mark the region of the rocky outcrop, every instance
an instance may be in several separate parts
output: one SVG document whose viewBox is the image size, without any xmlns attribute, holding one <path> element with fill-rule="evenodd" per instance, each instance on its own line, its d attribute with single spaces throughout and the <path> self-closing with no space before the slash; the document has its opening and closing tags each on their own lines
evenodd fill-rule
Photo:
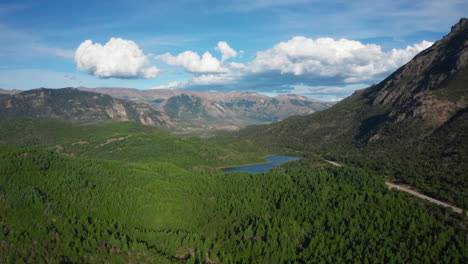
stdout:
<svg viewBox="0 0 468 264">
<path fill-rule="evenodd" d="M 456 93 L 460 93 L 466 90 L 468 79 L 468 19 L 464 18 L 454 26 L 449 34 L 419 54 L 412 60 L 379 84 L 369 89 L 367 94 L 371 100 L 372 105 L 380 105 L 392 108 L 388 116 L 395 122 L 400 122 L 407 119 L 423 120 L 435 126 L 441 125 L 457 112 L 467 106 L 468 99 L 466 93 L 459 96 L 446 96 Z"/>
</svg>

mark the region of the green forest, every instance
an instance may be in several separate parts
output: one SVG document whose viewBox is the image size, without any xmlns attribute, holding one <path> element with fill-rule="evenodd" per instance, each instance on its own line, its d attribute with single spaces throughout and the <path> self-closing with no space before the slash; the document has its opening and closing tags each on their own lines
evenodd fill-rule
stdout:
<svg viewBox="0 0 468 264">
<path fill-rule="evenodd" d="M 261 157 L 272 153 L 249 142 L 219 138 L 214 140 L 175 137 L 156 129 L 129 122 L 94 125 L 73 126 L 59 121 L 41 121 L 22 118 L 2 123 L 0 129 L 0 263 L 464 263 L 468 263 L 466 217 L 395 190 L 389 190 L 383 180 L 370 170 L 350 166 L 336 167 L 329 165 L 319 156 L 305 153 L 304 159 L 288 163 L 262 174 L 226 173 L 219 168 L 263 161 Z"/>
<path fill-rule="evenodd" d="M 468 149 L 465 144 L 468 140 L 468 134 L 465 127 L 468 122 L 467 110 L 463 110 L 437 130 L 427 128 L 427 123 L 413 121 L 401 122 L 396 125 L 381 125 L 382 129 L 376 125 L 384 119 L 380 113 L 385 111 L 372 109 L 367 99 L 356 96 L 344 99 L 333 107 L 308 116 L 294 116 L 283 121 L 266 125 L 252 126 L 234 133 L 220 133 L 221 136 L 232 141 L 241 140 L 249 140 L 266 149 L 288 153 L 315 154 L 330 160 L 335 160 L 347 165 L 366 169 L 391 180 L 407 184 L 432 197 L 452 203 L 463 208 L 468 208 L 468 194 L 466 184 L 468 177 Z M 375 134 L 376 127 L 380 128 L 382 138 L 379 142 L 369 143 L 370 137 Z"/>
</svg>

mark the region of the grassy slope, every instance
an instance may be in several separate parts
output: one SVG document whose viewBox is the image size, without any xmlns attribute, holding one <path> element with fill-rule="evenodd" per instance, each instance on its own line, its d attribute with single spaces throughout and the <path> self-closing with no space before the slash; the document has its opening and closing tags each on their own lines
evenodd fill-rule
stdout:
<svg viewBox="0 0 468 264">
<path fill-rule="evenodd" d="M 159 129 L 152 127 L 144 126 L 138 123 L 132 122 L 118 122 L 100 125 L 86 125 L 78 126 L 56 120 L 37 120 L 26 117 L 4 120 L 0 120 L 0 143 L 23 146 L 40 145 L 46 145 L 71 142 L 76 142 L 82 140 L 93 140 L 102 139 L 124 135 L 131 133 L 163 133 Z"/>
<path fill-rule="evenodd" d="M 60 153 L 75 156 L 81 156 L 114 160 L 135 161 L 139 162 L 164 161 L 170 162 L 183 167 L 204 166 L 220 167 L 262 161 L 261 157 L 268 154 L 264 151 L 254 147 L 250 144 L 243 144 L 243 148 L 236 144 L 225 146 L 196 138 L 183 138 L 172 136 L 153 127 L 144 126 L 133 122 L 121 122 L 99 125 L 71 125 L 64 122 L 51 120 L 45 121 L 26 118 L 0 121 L 0 143 L 6 143 L 19 146 L 34 146 L 54 150 Z"/>
</svg>

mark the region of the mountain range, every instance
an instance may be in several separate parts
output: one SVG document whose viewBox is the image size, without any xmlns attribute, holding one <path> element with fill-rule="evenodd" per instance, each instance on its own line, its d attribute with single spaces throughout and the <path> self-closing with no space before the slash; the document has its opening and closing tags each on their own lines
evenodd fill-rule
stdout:
<svg viewBox="0 0 468 264">
<path fill-rule="evenodd" d="M 432 195 L 467 206 L 467 192 L 463 185 L 467 182 L 468 140 L 468 19 L 464 18 L 452 28 L 450 34 L 432 45 L 378 84 L 358 91 L 326 110 L 306 116 L 295 116 L 282 121 L 268 125 L 252 127 L 239 132 L 237 136 L 271 148 L 284 150 L 313 152 L 347 163 L 353 163 L 359 166 L 372 168 L 380 174 L 388 175 L 422 189 Z"/>
<path fill-rule="evenodd" d="M 5 119 L 20 116 L 27 116 L 40 119 L 59 119 L 74 123 L 99 123 L 113 121 L 136 121 L 146 125 L 158 126 L 179 134 L 211 135 L 215 130 L 237 130 L 248 125 L 275 122 L 294 115 L 305 115 L 328 108 L 332 103 L 323 102 L 296 95 L 283 95 L 272 97 L 253 93 L 237 92 L 226 93 L 220 92 L 201 92 L 174 90 L 142 90 L 126 88 L 81 88 L 47 89 L 43 88 L 23 92 L 19 90 L 0 90 L 0 118 Z"/>
<path fill-rule="evenodd" d="M 173 126 L 169 116 L 153 109 L 146 104 L 124 100 L 117 99 L 107 95 L 89 92 L 81 91 L 72 88 L 56 89 L 49 89 L 42 88 L 20 92 L 13 90 L 11 94 L 0 96 L 0 119 L 9 119 L 24 116 L 31 117 L 37 119 L 53 119 L 62 120 L 76 124 L 90 124 L 105 123 L 113 121 L 135 121 L 145 125 L 157 126 L 165 128 L 169 128 Z"/>
<path fill-rule="evenodd" d="M 209 92 L 174 90 L 163 89 L 143 90 L 124 88 L 93 88 L 77 87 L 81 90 L 101 93 L 110 95 L 116 98 L 142 102 L 147 104 L 156 110 L 168 114 L 179 126 L 179 133 L 186 133 L 217 130 L 237 130 L 248 125 L 274 122 L 279 121 L 291 116 L 298 115 L 307 115 L 330 107 L 333 103 L 319 101 L 302 96 L 291 94 L 272 97 L 255 93 L 239 92 Z"/>
</svg>

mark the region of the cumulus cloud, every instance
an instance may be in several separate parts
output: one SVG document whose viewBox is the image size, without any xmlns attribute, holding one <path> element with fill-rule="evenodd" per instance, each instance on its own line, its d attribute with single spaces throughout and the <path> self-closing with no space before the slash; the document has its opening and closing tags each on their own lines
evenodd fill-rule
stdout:
<svg viewBox="0 0 468 264">
<path fill-rule="evenodd" d="M 299 36 L 293 38 L 286 42 L 282 42 L 267 50 L 258 52 L 249 65 L 250 71 L 254 73 L 269 72 L 277 72 L 281 74 L 292 74 L 296 76 L 303 76 L 325 78 L 337 78 L 347 83 L 355 83 L 373 79 L 381 74 L 388 73 L 407 62 L 418 53 L 434 43 L 425 41 L 405 49 L 394 49 L 388 52 L 383 52 L 379 45 L 371 44 L 364 44 L 358 41 L 343 39 L 337 40 L 330 38 L 311 39 Z"/>
<path fill-rule="evenodd" d="M 268 49 L 257 52 L 255 57 L 249 62 L 244 63 L 234 62 L 226 62 L 226 60 L 238 55 L 243 55 L 241 51 L 234 53 L 228 51 L 229 45 L 220 41 L 216 49 L 223 55 L 221 60 L 216 59 L 208 51 L 201 57 L 195 52 L 187 51 L 174 56 L 168 53 L 156 57 L 170 65 L 182 67 L 188 72 L 193 74 L 191 79 L 181 82 L 174 82 L 154 88 L 202 90 L 245 91 L 256 92 L 293 93 L 327 101 L 334 100 L 340 100 L 352 94 L 355 90 L 365 88 L 376 82 L 380 81 L 387 75 L 409 61 L 418 53 L 432 45 L 434 43 L 426 41 L 401 49 L 393 49 L 385 52 L 378 44 L 366 44 L 355 40 L 324 38 L 312 39 L 304 37 L 294 37 L 286 42 L 281 42 Z"/>
<path fill-rule="evenodd" d="M 134 41 L 117 38 L 111 38 L 104 46 L 98 43 L 93 44 L 91 40 L 84 41 L 78 48 L 75 53 L 75 61 L 78 70 L 85 71 L 99 78 L 153 78 L 157 76 L 160 70 L 153 66 L 149 66 L 149 59 L 138 46 Z"/>
<path fill-rule="evenodd" d="M 223 66 L 221 62 L 217 58 L 213 57 L 211 53 L 205 52 L 200 58 L 200 55 L 192 51 L 186 51 L 174 56 L 169 53 L 162 54 L 155 57 L 161 60 L 170 65 L 183 67 L 187 72 L 194 73 L 220 73 L 229 72 L 229 69 Z"/>
<path fill-rule="evenodd" d="M 222 61 L 224 61 L 228 59 L 233 58 L 237 56 L 237 52 L 229 46 L 227 42 L 223 41 L 219 41 L 221 42 L 218 42 L 217 47 L 215 48 L 217 51 L 222 53 Z"/>
</svg>

